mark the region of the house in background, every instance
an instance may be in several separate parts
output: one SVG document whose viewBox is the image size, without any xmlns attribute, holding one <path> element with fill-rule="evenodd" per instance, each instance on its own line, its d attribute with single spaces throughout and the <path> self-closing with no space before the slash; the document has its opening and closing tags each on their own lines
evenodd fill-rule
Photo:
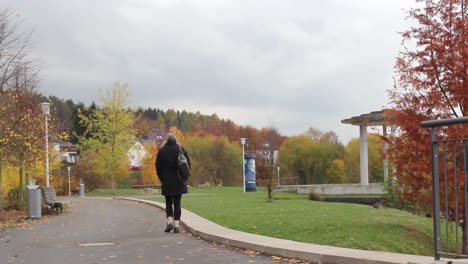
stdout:
<svg viewBox="0 0 468 264">
<path fill-rule="evenodd" d="M 142 166 L 142 161 L 146 154 L 146 151 L 143 145 L 143 144 L 138 141 L 129 149 L 129 150 L 127 154 L 129 158 L 129 161 L 131 170 L 140 170 Z"/>
<path fill-rule="evenodd" d="M 68 141 L 58 140 L 54 140 L 52 141 L 53 147 L 57 154 L 58 153 L 56 158 L 61 160 L 63 163 L 68 164 L 74 164 L 76 161 L 79 155 L 77 148 L 75 145 Z"/>
<path fill-rule="evenodd" d="M 147 143 L 155 142 L 160 146 L 164 139 L 166 134 L 163 129 L 159 128 L 152 128 L 148 133 L 144 135 L 144 137 L 139 141 L 144 144 Z"/>
</svg>

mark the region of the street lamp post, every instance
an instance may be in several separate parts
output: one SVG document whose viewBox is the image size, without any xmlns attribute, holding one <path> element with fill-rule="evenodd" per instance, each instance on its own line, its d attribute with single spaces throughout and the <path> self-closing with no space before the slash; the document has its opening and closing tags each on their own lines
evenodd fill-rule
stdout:
<svg viewBox="0 0 468 264">
<path fill-rule="evenodd" d="M 49 153 L 48 146 L 48 116 L 50 113 L 50 103 L 44 102 L 46 103 L 41 103 L 41 105 L 42 111 L 45 116 L 45 145 L 46 165 L 46 186 L 49 187 L 49 156 L 48 151 Z"/>
<path fill-rule="evenodd" d="M 279 166 L 275 168 L 277 168 L 277 185 L 279 188 L 280 184 L 280 167 Z"/>
<path fill-rule="evenodd" d="M 71 187 L 70 178 L 71 166 L 67 166 L 68 174 L 68 196 L 71 196 Z"/>
<path fill-rule="evenodd" d="M 246 192 L 245 183 L 245 166 L 244 147 L 246 140 L 246 138 L 240 138 L 240 140 L 242 147 L 242 163 L 243 179 L 243 192 Z"/>
</svg>

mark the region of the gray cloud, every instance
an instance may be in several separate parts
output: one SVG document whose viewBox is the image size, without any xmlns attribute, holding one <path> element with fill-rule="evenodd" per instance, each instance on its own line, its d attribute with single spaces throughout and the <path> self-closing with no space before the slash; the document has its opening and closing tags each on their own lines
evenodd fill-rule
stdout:
<svg viewBox="0 0 468 264">
<path fill-rule="evenodd" d="M 207 114 L 217 113 L 221 118 L 229 118 L 240 124 L 260 127 L 274 124 L 286 135 L 302 133 L 309 127 L 335 131 L 345 144 L 352 137 L 358 137 L 358 128 L 340 124 L 341 119 L 380 109 L 388 104 L 386 91 L 392 87 L 393 63 L 399 49 L 400 39 L 397 33 L 407 27 L 402 9 L 411 6 L 408 0 L 311 1 L 217 1 L 213 0 L 187 1 L 112 0 L 96 1 L 89 0 L 71 1 L 47 0 L 42 1 L 6 0 L 6 6 L 19 14 L 24 29 L 34 29 L 34 37 L 37 43 L 32 52 L 44 61 L 41 89 L 45 93 L 88 103 L 97 98 L 99 89 L 109 88 L 115 80 L 128 81 L 134 105 L 202 111 Z"/>
</svg>

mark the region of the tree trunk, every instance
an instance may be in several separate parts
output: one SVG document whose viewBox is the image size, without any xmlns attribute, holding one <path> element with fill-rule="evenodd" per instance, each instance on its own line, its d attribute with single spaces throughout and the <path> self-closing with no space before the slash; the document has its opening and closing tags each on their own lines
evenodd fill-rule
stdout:
<svg viewBox="0 0 468 264">
<path fill-rule="evenodd" d="M 19 209 L 21 210 L 23 209 L 24 199 L 24 163 L 23 156 L 21 153 L 19 156 L 19 198 Z"/>
<path fill-rule="evenodd" d="M 112 194 L 115 195 L 115 185 L 114 181 L 115 173 L 115 167 L 114 162 L 112 162 L 111 171 L 111 180 L 112 190 Z"/>
<path fill-rule="evenodd" d="M 0 212 L 2 212 L 3 208 L 3 194 L 2 190 L 3 182 L 3 153 L 1 147 L 0 150 Z"/>
<path fill-rule="evenodd" d="M 269 202 L 273 201 L 272 192 L 272 186 L 271 181 L 270 181 L 267 186 L 268 194 L 268 202 Z"/>
<path fill-rule="evenodd" d="M 112 194 L 115 195 L 115 182 L 114 184 L 115 178 L 115 168 L 114 155 L 112 154 L 111 171 L 111 180 L 112 190 Z"/>
</svg>

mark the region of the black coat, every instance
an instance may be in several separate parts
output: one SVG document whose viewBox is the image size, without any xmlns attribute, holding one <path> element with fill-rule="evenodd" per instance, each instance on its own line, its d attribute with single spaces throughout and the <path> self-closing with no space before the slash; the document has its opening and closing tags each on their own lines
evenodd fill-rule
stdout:
<svg viewBox="0 0 468 264">
<path fill-rule="evenodd" d="M 186 183 L 182 181 L 178 174 L 177 161 L 180 148 L 175 142 L 167 142 L 158 152 L 156 160 L 156 171 L 159 179 L 160 179 L 162 187 L 162 195 L 174 195 L 183 194 L 188 193 Z M 185 149 L 182 146 L 181 148 L 184 154 L 187 159 L 189 166 L 191 166 L 189 155 Z"/>
</svg>

